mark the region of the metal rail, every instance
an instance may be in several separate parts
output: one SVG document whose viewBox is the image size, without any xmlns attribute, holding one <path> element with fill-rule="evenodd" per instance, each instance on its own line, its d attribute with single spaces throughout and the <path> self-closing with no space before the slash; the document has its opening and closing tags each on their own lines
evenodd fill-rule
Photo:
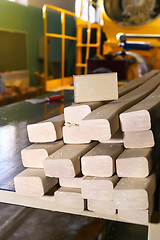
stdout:
<svg viewBox="0 0 160 240">
<path fill-rule="evenodd" d="M 45 4 L 42 9 L 43 13 L 44 25 L 44 70 L 45 86 L 45 90 L 47 90 L 47 82 L 51 80 L 48 80 L 48 59 L 47 42 L 47 38 L 50 37 L 62 39 L 61 48 L 61 79 L 60 77 L 61 87 L 64 83 L 64 80 L 69 78 L 67 77 L 65 77 L 65 39 L 76 41 L 77 39 L 77 37 L 75 37 L 68 35 L 65 34 L 65 16 L 67 15 L 71 16 L 76 17 L 75 13 L 71 12 L 61 8 L 50 5 Z M 47 10 L 50 9 L 59 12 L 61 15 L 61 30 L 62 34 L 58 34 L 50 33 L 47 32 Z M 56 80 L 55 78 L 54 80 Z"/>
</svg>

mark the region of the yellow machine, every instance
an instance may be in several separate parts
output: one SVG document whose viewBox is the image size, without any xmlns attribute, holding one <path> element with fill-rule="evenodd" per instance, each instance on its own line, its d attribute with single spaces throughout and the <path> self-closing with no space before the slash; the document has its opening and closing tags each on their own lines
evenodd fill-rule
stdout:
<svg viewBox="0 0 160 240">
<path fill-rule="evenodd" d="M 154 69 L 160 69 L 160 19 L 159 15 L 160 11 L 160 0 L 100 0 L 101 11 L 103 23 L 103 30 L 107 38 L 103 46 L 103 55 L 114 54 L 121 51 L 126 53 L 125 57 L 128 59 L 132 57 L 136 59 L 137 65 L 131 65 L 128 70 L 127 75 L 127 79 L 132 79 L 142 74 L 141 66 L 145 64 L 149 70 Z M 119 55 L 116 57 L 120 58 L 123 56 Z M 123 49 L 120 45 L 124 47 Z"/>
</svg>

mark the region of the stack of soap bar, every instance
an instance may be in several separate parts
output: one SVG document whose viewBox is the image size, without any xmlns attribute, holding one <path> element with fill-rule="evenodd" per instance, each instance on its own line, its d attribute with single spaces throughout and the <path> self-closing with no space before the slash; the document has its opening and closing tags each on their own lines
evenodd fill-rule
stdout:
<svg viewBox="0 0 160 240">
<path fill-rule="evenodd" d="M 159 116 L 158 108 L 159 104 L 158 97 L 159 88 L 156 93 L 152 93 L 160 84 L 160 76 L 159 71 L 151 71 L 140 78 L 136 79 L 117 89 L 117 73 L 76 76 L 74 77 L 75 91 L 75 103 L 64 109 L 64 115 L 57 116 L 39 123 L 28 125 L 27 129 L 30 142 L 36 143 L 22 150 L 22 163 L 29 168 L 14 178 L 16 194 L 35 197 L 41 197 L 54 187 L 57 183 L 59 177 L 59 188 L 54 194 L 54 203 L 57 210 L 66 212 L 81 213 L 87 210 L 94 212 L 100 217 L 104 218 L 109 215 L 113 215 L 118 212 L 120 220 L 143 224 L 147 224 L 153 210 L 153 199 L 156 186 L 156 178 L 153 172 L 153 162 L 151 145 L 157 144 L 158 137 L 153 136 L 152 127 L 150 123 L 156 120 Z M 119 115 L 131 114 L 129 118 L 131 120 L 127 128 L 132 126 L 133 131 L 123 130 L 123 120 L 121 120 L 124 137 L 119 124 Z M 137 112 L 140 120 L 140 124 L 132 118 L 132 112 Z M 142 132 L 138 130 L 140 125 L 146 125 Z M 111 102 L 111 100 L 117 99 L 119 93 L 120 98 Z M 159 155 L 157 152 L 156 156 L 158 160 Z M 141 113 L 146 118 L 141 117 Z M 129 148 L 133 149 L 124 149 L 124 147 Z M 142 106 L 146 106 L 145 110 Z M 63 141 L 59 140 L 63 137 Z"/>
<path fill-rule="evenodd" d="M 86 136 L 92 140 L 96 140 L 100 142 L 104 142 L 108 141 L 119 128 L 119 115 L 124 111 L 131 107 L 143 99 L 148 95 L 153 92 L 160 83 L 160 74 L 158 74 L 140 86 L 136 89 L 119 98 L 119 99 L 102 106 L 93 111 L 89 114 L 82 120 L 80 124 L 81 130 Z"/>
</svg>

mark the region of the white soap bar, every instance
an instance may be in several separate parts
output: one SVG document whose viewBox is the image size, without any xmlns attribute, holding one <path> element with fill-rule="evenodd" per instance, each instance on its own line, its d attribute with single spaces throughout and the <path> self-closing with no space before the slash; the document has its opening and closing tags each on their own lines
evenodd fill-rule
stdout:
<svg viewBox="0 0 160 240">
<path fill-rule="evenodd" d="M 59 183 L 61 187 L 76 188 L 81 188 L 81 184 L 84 177 L 85 176 L 77 176 L 73 178 L 62 178 L 64 177 L 59 178 Z"/>
<path fill-rule="evenodd" d="M 69 124 L 63 127 L 63 139 L 64 143 L 69 144 L 81 144 L 90 143 L 91 141 L 86 135 L 85 136 L 81 130 L 80 126 L 76 125 L 69 125 Z"/>
<path fill-rule="evenodd" d="M 43 169 L 33 169 L 29 168 L 18 174 L 14 179 L 15 189 L 17 194 L 25 196 L 40 197 L 42 196 L 58 183 L 58 179 L 54 178 L 50 178 L 45 176 Z"/>
<path fill-rule="evenodd" d="M 81 172 L 80 159 L 80 158 L 98 143 L 95 142 L 93 142 L 89 144 L 73 145 L 65 145 L 61 148 L 52 154 L 44 160 L 44 171 L 46 175 L 46 176 L 53 177 L 59 177 L 57 178 L 64 177 L 74 177 L 80 173 Z"/>
<path fill-rule="evenodd" d="M 94 74 L 80 75 L 74 76 L 74 99 L 75 103 L 85 102 L 98 101 L 104 101 L 116 99 L 118 98 L 118 90 L 117 73 L 102 73 L 100 74 Z"/>
<path fill-rule="evenodd" d="M 159 94 L 160 90 L 160 86 L 148 96 L 144 99 L 135 105 L 130 108 L 126 111 L 120 115 L 121 124 L 122 128 L 122 131 L 143 131 L 151 129 L 151 120 L 155 119 L 156 117 L 160 115 L 159 111 L 158 110 L 160 106 L 160 99 Z"/>
<path fill-rule="evenodd" d="M 154 138 L 152 130 L 145 130 L 147 131 L 130 132 L 124 132 L 124 144 L 125 148 L 150 148 L 154 146 L 155 144 Z"/>
<path fill-rule="evenodd" d="M 27 127 L 27 129 L 29 140 L 30 142 L 35 143 L 53 142 L 57 140 L 62 138 L 62 128 L 64 124 L 64 116 L 63 114 L 46 120 L 45 121 L 33 124 L 29 124 Z"/>
<path fill-rule="evenodd" d="M 152 149 L 150 148 L 146 149 L 127 149 L 117 158 L 116 163 L 117 175 L 120 177 L 127 177 L 140 178 L 144 178 L 148 176 L 152 168 Z"/>
<path fill-rule="evenodd" d="M 90 199 L 106 201 L 112 201 L 113 199 L 113 190 L 118 181 L 118 177 L 119 176 L 115 175 L 109 178 L 91 177 L 87 177 L 83 178 L 82 183 L 82 190 L 81 188 L 83 198 L 86 199 Z"/>
<path fill-rule="evenodd" d="M 130 210 L 144 210 L 148 209 L 149 205 L 149 199 L 152 199 L 156 188 L 156 178 L 154 173 L 146 178 L 121 178 L 121 179 L 116 186 L 114 190 L 114 199 L 115 205 L 117 209 Z"/>
<path fill-rule="evenodd" d="M 122 144 L 118 144 L 100 143 L 97 145 L 82 157 L 81 160 L 82 171 L 83 175 L 89 176 L 106 177 L 110 177 L 114 174 L 115 170 L 115 163 L 116 159 L 121 153 L 124 149 L 123 145 Z"/>
<path fill-rule="evenodd" d="M 87 102 L 89 103 L 78 104 L 74 104 L 70 106 L 64 108 L 64 114 L 65 122 L 68 123 L 75 124 L 79 124 L 84 117 L 85 117 L 95 109 L 101 106 L 102 104 L 103 106 L 103 102 Z"/>
<path fill-rule="evenodd" d="M 33 144 L 23 149 L 21 152 L 22 164 L 23 162 L 24 167 L 37 168 L 43 168 L 43 163 L 44 159 L 60 148 L 64 145 L 63 141 L 60 141 L 62 140 L 51 143 L 43 143 Z"/>
<path fill-rule="evenodd" d="M 61 187 L 54 193 L 55 199 L 55 203 L 59 209 L 67 211 L 71 212 L 70 211 L 82 212 L 85 208 L 85 201 L 82 197 L 81 192 L 81 190 L 76 188 L 69 188 Z"/>
<path fill-rule="evenodd" d="M 87 202 L 88 210 L 98 213 L 105 215 L 112 215 L 116 214 L 116 209 L 115 205 L 113 201 L 104 201 L 98 200 L 88 199 Z"/>
<path fill-rule="evenodd" d="M 150 204 L 149 209 L 143 210 L 124 210 L 118 209 L 118 217 L 121 222 L 121 220 L 136 224 L 147 225 L 148 225 L 149 222 L 153 211 L 154 204 L 154 200 L 152 198 L 152 202 Z"/>
</svg>

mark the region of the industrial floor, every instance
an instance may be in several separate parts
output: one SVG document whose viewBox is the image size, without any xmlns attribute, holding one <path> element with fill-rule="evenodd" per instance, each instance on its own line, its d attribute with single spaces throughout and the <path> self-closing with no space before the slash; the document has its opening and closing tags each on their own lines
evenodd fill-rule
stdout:
<svg viewBox="0 0 160 240">
<path fill-rule="evenodd" d="M 0 203 L 0 240 L 7 240 L 47 240 L 129 240 L 147 240 L 147 227 L 138 225 L 116 222 L 93 218 L 75 215 L 56 212 L 52 212 L 38 209 L 25 208 L 8 204 L 4 204 Z M 22 216 L 11 219 L 17 212 L 22 210 L 23 212 L 25 209 L 25 214 L 21 214 Z"/>
</svg>

